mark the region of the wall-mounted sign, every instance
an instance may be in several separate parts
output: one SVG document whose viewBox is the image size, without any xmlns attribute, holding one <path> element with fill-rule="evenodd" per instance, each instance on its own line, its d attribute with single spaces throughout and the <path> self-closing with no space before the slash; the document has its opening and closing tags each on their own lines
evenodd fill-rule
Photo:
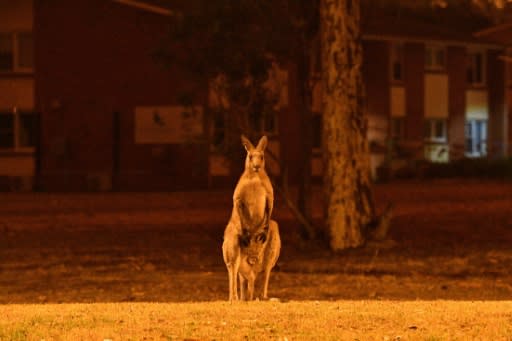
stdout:
<svg viewBox="0 0 512 341">
<path fill-rule="evenodd" d="M 140 106 L 135 108 L 135 143 L 142 144 L 169 144 L 193 142 L 203 135 L 203 108 L 200 106 Z"/>
</svg>

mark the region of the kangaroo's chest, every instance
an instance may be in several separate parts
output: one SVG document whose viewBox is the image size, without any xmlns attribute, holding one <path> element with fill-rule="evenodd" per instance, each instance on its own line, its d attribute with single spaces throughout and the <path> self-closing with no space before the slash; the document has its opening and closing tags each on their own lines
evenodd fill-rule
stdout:
<svg viewBox="0 0 512 341">
<path fill-rule="evenodd" d="M 244 183 L 241 188 L 239 198 L 243 204 L 245 210 L 249 216 L 248 218 L 252 220 L 261 220 L 264 216 L 267 203 L 267 193 L 266 189 L 261 180 L 257 179 L 252 179 Z"/>
</svg>

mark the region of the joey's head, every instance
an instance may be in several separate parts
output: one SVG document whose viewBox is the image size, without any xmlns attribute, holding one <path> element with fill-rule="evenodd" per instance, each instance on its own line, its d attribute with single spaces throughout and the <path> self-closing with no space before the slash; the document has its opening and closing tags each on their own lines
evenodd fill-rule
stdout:
<svg viewBox="0 0 512 341">
<path fill-rule="evenodd" d="M 265 169 L 265 163 L 264 152 L 266 148 L 267 144 L 267 137 L 263 136 L 259 141 L 255 148 L 248 138 L 243 135 L 241 137 L 242 143 L 247 152 L 245 163 L 245 169 L 250 172 L 257 173 Z"/>
</svg>

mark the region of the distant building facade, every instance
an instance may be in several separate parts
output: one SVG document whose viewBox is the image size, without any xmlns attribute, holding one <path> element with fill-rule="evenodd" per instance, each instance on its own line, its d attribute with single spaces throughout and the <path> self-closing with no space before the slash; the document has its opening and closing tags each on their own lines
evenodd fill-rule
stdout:
<svg viewBox="0 0 512 341">
<path fill-rule="evenodd" d="M 388 144 L 387 152 L 392 152 L 387 156 L 399 161 L 423 159 L 434 162 L 447 162 L 464 157 L 471 158 L 487 157 L 496 158 L 508 156 L 510 140 L 506 86 L 508 65 L 501 59 L 504 52 L 503 45 L 489 40 L 477 34 L 470 34 L 433 25 L 424 24 L 405 18 L 390 20 L 384 18 L 376 22 L 369 22 L 364 29 L 364 48 L 366 61 L 364 69 L 367 88 L 369 117 L 381 117 L 377 120 L 373 119 L 374 126 L 386 134 L 370 136 L 370 144 Z"/>
<path fill-rule="evenodd" d="M 233 186 L 244 165 L 229 165 L 214 148 L 224 126 L 207 115 L 214 103 L 207 79 L 201 84 L 190 81 L 182 69 L 158 65 L 152 54 L 165 38 L 169 18 L 156 1 L 54 0 L 22 0 L 16 1 L 0 0 L 0 189 L 22 190 L 34 187 L 50 191 L 100 191 L 119 190 L 134 191 L 202 189 L 219 186 Z M 510 155 L 509 89 L 511 85 L 504 42 L 490 39 L 485 33 L 473 35 L 453 32 L 405 20 L 388 22 L 384 20 L 363 25 L 365 62 L 363 70 L 366 83 L 369 127 L 368 131 L 374 177 L 382 164 L 397 167 L 412 160 L 445 162 L 464 157 L 502 157 Z M 298 95 L 291 84 L 297 80 L 296 70 L 291 66 L 275 71 L 281 85 L 280 106 L 276 116 L 263 118 L 257 125 L 258 129 L 269 136 L 269 147 L 287 166 L 289 179 L 293 183 L 300 181 L 301 125 L 297 115 Z M 313 74 L 314 91 L 312 112 L 314 132 L 312 170 L 314 176 L 320 177 L 322 172 L 320 141 L 321 131 L 321 85 Z M 194 92 L 194 102 L 186 105 L 179 98 L 185 92 Z M 279 176 L 281 166 L 269 160 L 270 172 Z"/>
<path fill-rule="evenodd" d="M 30 190 L 33 186 L 33 181 L 36 170 L 36 150 L 38 138 L 38 116 L 35 103 L 33 28 L 33 7 L 31 1 L 11 1 L 1 0 L 0 5 L 0 190 Z"/>
</svg>

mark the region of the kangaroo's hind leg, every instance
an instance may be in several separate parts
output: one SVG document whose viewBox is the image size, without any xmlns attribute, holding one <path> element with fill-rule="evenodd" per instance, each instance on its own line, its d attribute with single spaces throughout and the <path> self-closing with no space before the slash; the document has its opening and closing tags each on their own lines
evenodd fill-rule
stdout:
<svg viewBox="0 0 512 341">
<path fill-rule="evenodd" d="M 240 284 L 240 299 L 241 301 L 245 301 L 246 299 L 245 294 L 245 290 L 247 283 L 246 279 L 244 278 L 242 274 L 239 273 L 238 278 L 239 276 Z"/>
<path fill-rule="evenodd" d="M 252 272 L 251 275 L 247 280 L 248 283 L 247 284 L 248 300 L 251 301 L 254 299 L 255 278 L 255 276 Z"/>
<path fill-rule="evenodd" d="M 223 253 L 223 257 L 228 271 L 229 289 L 229 300 L 230 302 L 238 300 L 237 286 L 239 269 L 240 265 L 240 251 L 238 245 L 230 240 L 225 238 L 222 248 Z"/>
<path fill-rule="evenodd" d="M 232 263 L 227 265 L 228 272 L 229 286 L 229 300 L 230 302 L 239 300 L 238 299 L 238 294 L 237 281 L 239 265 L 239 258 Z"/>
<path fill-rule="evenodd" d="M 281 242 L 277 222 L 271 219 L 269 229 L 269 239 L 267 243 L 264 255 L 263 269 L 264 273 L 262 299 L 268 299 L 268 287 L 270 275 L 272 269 L 276 264 L 280 254 Z"/>
</svg>

